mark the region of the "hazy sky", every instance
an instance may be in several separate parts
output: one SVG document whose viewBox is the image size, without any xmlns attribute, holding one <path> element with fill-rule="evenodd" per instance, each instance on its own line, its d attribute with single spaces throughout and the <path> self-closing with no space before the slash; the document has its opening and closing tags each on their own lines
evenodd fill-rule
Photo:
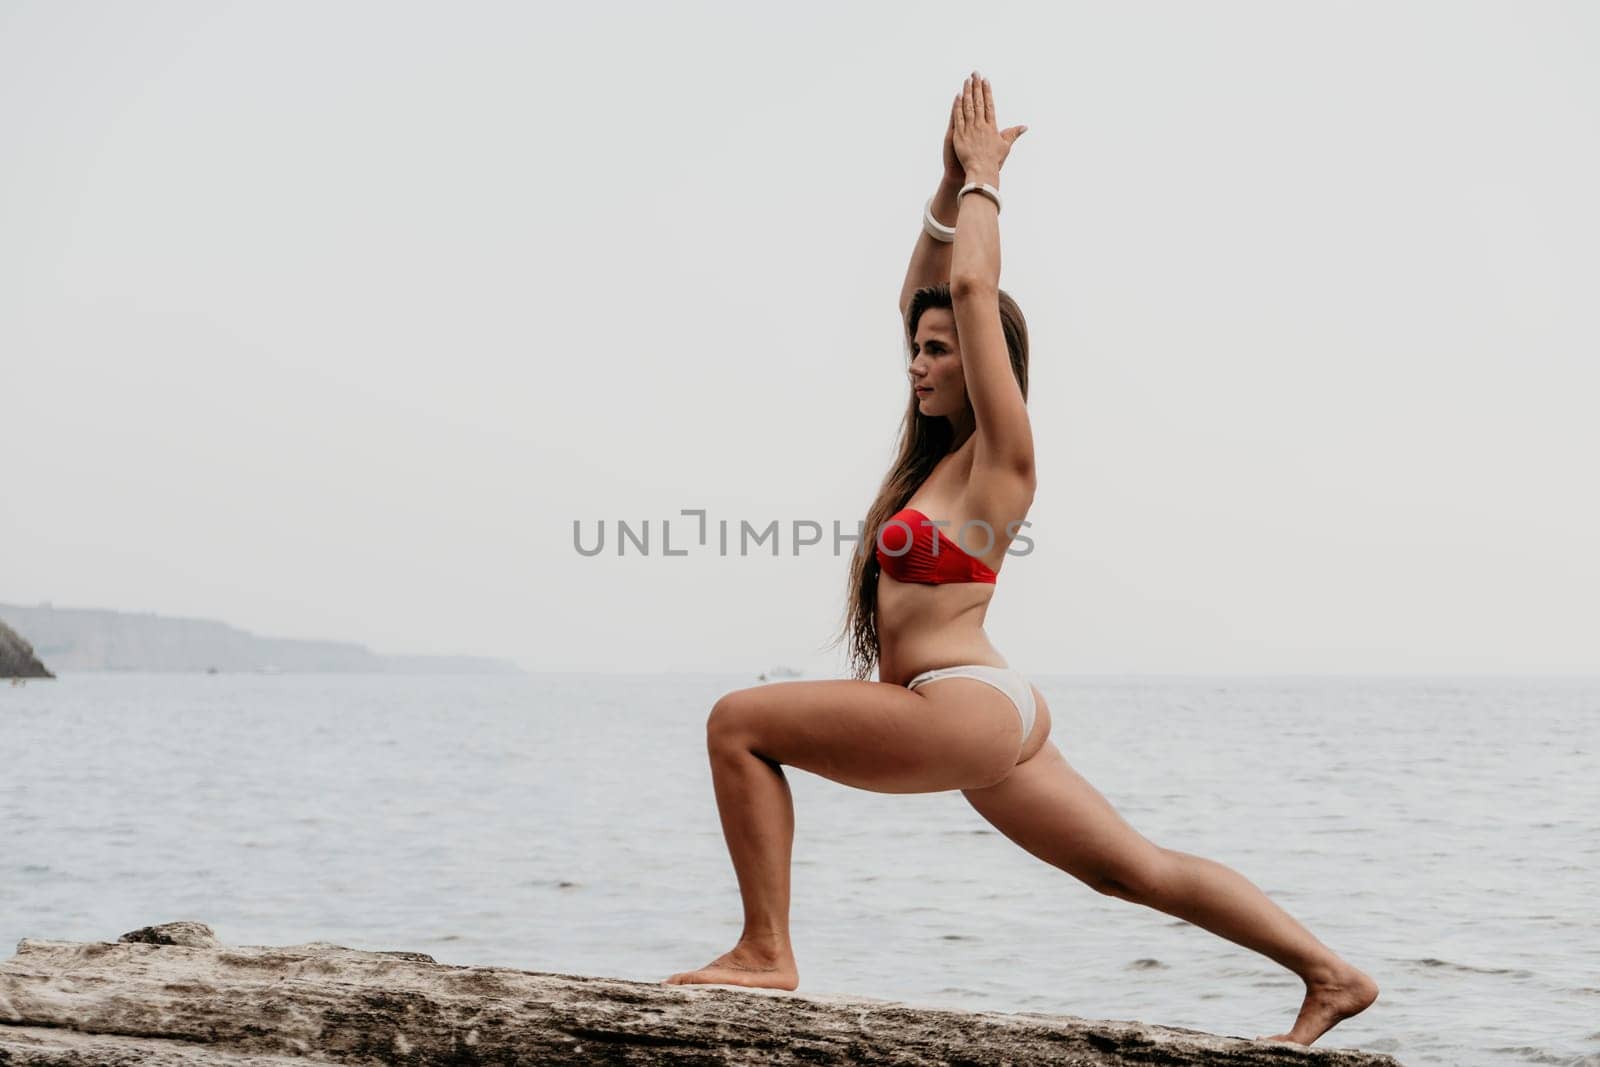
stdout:
<svg viewBox="0 0 1600 1067">
<path fill-rule="evenodd" d="M 842 670 L 843 656 L 821 650 L 840 620 L 848 560 L 827 542 L 792 553 L 796 519 L 855 529 L 887 467 L 907 396 L 896 298 L 939 163 L 949 99 L 974 67 L 992 80 L 1001 125 L 1028 124 L 1003 173 L 1002 284 L 1024 308 L 1033 341 L 1030 404 L 1040 477 L 1027 554 L 1006 561 L 987 628 L 1008 661 L 1027 672 L 1600 672 L 1600 436 L 1596 293 L 1600 288 L 1600 7 L 1576 3 L 705 4 L 69 3 L 0 3 L 0 600 L 214 617 L 265 635 L 358 640 L 379 651 L 498 654 L 536 670 Z M 780 554 L 717 555 L 716 522 L 780 523 Z M 651 555 L 616 556 L 616 520 L 652 524 Z M 573 548 L 573 521 L 607 525 L 607 552 L 589 559 Z M 701 548 L 683 508 L 705 508 L 714 536 Z M 660 554 L 666 518 L 688 556 Z"/>
</svg>

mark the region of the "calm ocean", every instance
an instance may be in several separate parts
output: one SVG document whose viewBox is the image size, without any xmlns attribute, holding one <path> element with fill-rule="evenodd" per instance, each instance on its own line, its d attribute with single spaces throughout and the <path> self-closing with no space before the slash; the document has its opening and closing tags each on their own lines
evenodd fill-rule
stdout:
<svg viewBox="0 0 1600 1067">
<path fill-rule="evenodd" d="M 738 891 L 721 836 L 704 749 L 704 718 L 718 694 L 757 683 L 753 677 L 706 675 L 385 676 L 80 674 L 0 690 L 0 956 L 23 937 L 107 941 L 141 925 L 181 919 L 206 921 L 229 944 L 288 944 L 320 939 L 359 948 L 424 951 L 440 961 L 655 981 L 705 963 L 731 946 L 741 924 Z M 1407 1064 L 1600 1064 L 1600 679 L 1033 677 L 1052 705 L 1055 744 L 1136 828 L 1159 844 L 1231 864 L 1383 986 L 1379 1003 L 1322 1042 L 1391 1053 Z M 994 833 L 957 792 L 910 796 L 863 793 L 788 767 L 797 812 L 792 922 L 803 992 L 847 993 L 932 1006 L 1141 1020 L 1248 1037 L 1287 1029 L 1301 1000 L 1299 980 L 1266 959 L 1175 918 L 1095 893 Z"/>
</svg>

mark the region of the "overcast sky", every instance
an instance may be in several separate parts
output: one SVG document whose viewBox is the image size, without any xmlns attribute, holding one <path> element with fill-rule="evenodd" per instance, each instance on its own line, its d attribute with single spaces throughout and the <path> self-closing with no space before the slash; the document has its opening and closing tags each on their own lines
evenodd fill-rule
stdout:
<svg viewBox="0 0 1600 1067">
<path fill-rule="evenodd" d="M 1577 3 L 708 4 L 70 3 L 0 3 L 0 600 L 212 617 L 264 635 L 358 640 L 380 651 L 504 655 L 533 670 L 842 670 L 842 654 L 823 650 L 841 617 L 848 559 L 825 543 L 794 551 L 793 521 L 855 529 L 890 462 L 907 390 L 895 299 L 939 165 L 948 102 L 972 68 L 992 79 L 1000 125 L 1028 124 L 1003 173 L 1002 284 L 1024 308 L 1033 341 L 1030 398 L 1040 477 L 1027 554 L 1005 562 L 987 629 L 1011 664 L 1029 672 L 1600 672 L 1600 500 L 1593 489 L 1599 447 L 1600 7 Z M 716 524 L 776 522 L 782 554 L 719 555 Z M 616 520 L 652 527 L 650 555 L 616 555 Z M 591 541 L 606 520 L 606 552 L 579 555 L 573 520 Z M 705 508 L 712 536 L 700 545 L 692 508 Z"/>
</svg>

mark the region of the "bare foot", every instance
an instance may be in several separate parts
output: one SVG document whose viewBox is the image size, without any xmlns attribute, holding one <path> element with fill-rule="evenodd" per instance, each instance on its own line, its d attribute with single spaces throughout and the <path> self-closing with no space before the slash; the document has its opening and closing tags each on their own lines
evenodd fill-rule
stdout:
<svg viewBox="0 0 1600 1067">
<path fill-rule="evenodd" d="M 730 984 L 750 987 L 795 990 L 798 985 L 798 969 L 792 953 L 787 947 L 771 952 L 742 943 L 699 970 L 675 974 L 664 980 L 663 984 Z"/>
<path fill-rule="evenodd" d="M 1257 1038 L 1266 1041 L 1285 1041 L 1309 1046 L 1320 1036 L 1339 1022 L 1366 1009 L 1377 999 L 1379 987 L 1370 976 L 1353 966 L 1325 978 L 1307 982 L 1307 992 L 1294 1025 L 1289 1033 Z"/>
</svg>

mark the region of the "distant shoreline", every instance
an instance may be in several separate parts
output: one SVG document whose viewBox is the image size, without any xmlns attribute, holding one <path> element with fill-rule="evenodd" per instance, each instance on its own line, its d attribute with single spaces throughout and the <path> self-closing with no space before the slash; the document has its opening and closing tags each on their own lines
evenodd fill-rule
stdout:
<svg viewBox="0 0 1600 1067">
<path fill-rule="evenodd" d="M 519 665 L 507 659 L 465 655 L 381 654 L 355 642 L 263 637 L 216 620 L 94 609 L 0 604 L 0 621 L 10 625 L 39 658 L 60 673 L 122 672 L 259 674 L 292 673 L 509 675 L 525 673 Z"/>
</svg>

